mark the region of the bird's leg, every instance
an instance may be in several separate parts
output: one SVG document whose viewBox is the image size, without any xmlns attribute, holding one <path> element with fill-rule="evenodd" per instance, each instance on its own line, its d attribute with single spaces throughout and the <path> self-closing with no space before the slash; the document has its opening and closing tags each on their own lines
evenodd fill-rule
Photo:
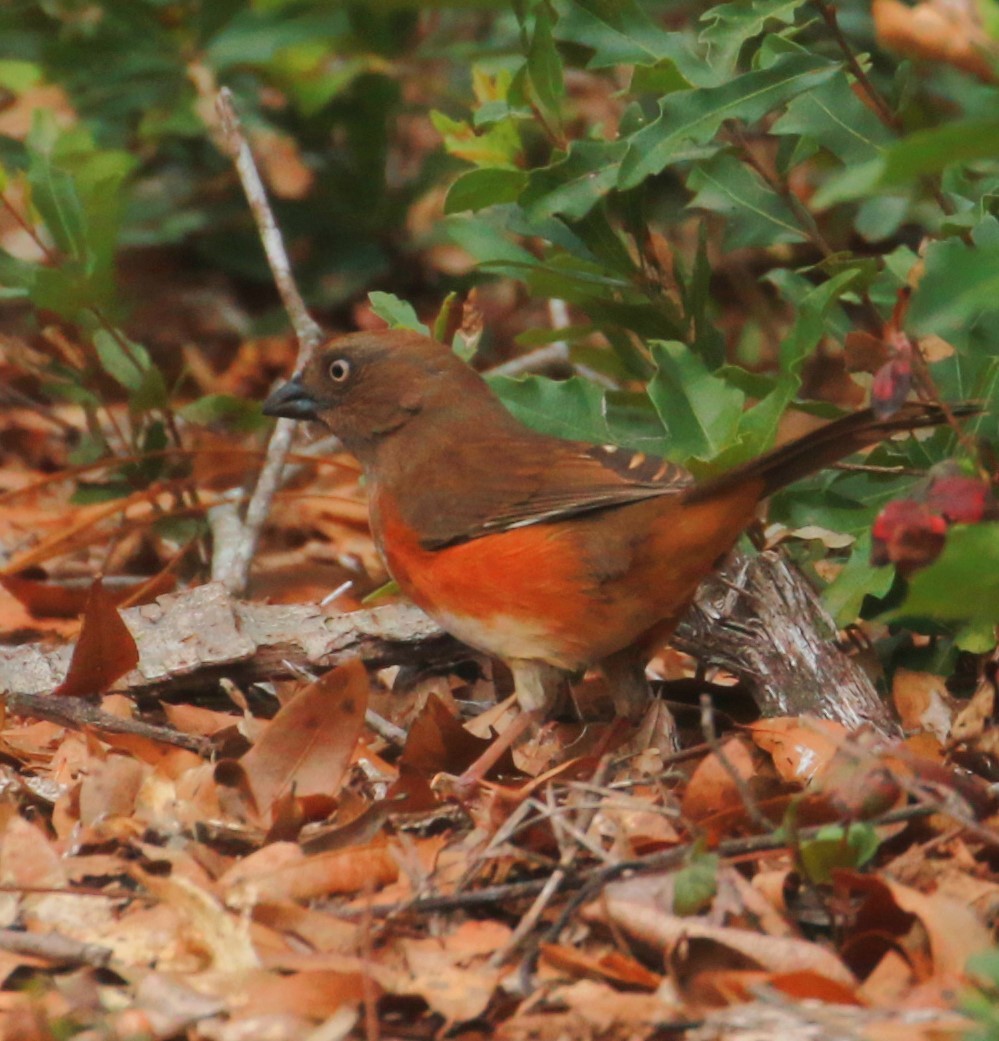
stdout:
<svg viewBox="0 0 999 1041">
<path fill-rule="evenodd" d="M 614 653 L 601 661 L 600 668 L 607 680 L 616 714 L 638 724 L 650 705 L 652 694 L 645 672 L 645 663 L 647 656 L 642 646 L 631 646 Z M 664 717 L 660 720 L 659 727 L 664 727 L 667 732 L 667 744 L 674 749 L 679 749 L 678 735 L 675 722 L 666 707 L 662 706 Z"/>
<path fill-rule="evenodd" d="M 513 676 L 515 693 L 519 704 L 525 712 L 541 711 L 544 716 L 550 715 L 557 706 L 566 691 L 567 675 L 563 670 L 541 661 L 524 659 L 514 659 L 507 662 Z"/>
<path fill-rule="evenodd" d="M 652 698 L 652 693 L 645 671 L 645 655 L 637 647 L 629 646 L 608 656 L 601 661 L 599 666 L 606 679 L 616 714 L 634 722 L 641 718 Z"/>
<path fill-rule="evenodd" d="M 521 711 L 511 723 L 473 763 L 459 776 L 456 788 L 460 792 L 473 790 L 508 749 L 536 723 L 544 719 L 557 699 L 565 684 L 565 675 L 561 670 L 542 662 L 523 659 L 508 661 L 514 680 L 514 688 Z"/>
</svg>

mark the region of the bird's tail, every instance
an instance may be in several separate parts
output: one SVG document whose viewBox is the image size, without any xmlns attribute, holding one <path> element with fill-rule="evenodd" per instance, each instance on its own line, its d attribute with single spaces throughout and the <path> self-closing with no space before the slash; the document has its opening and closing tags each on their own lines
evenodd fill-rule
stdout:
<svg viewBox="0 0 999 1041">
<path fill-rule="evenodd" d="M 803 477 L 842 459 L 897 432 L 941 425 L 948 421 L 947 412 L 939 405 L 909 401 L 890 417 L 880 418 L 870 408 L 840 418 L 724 473 L 695 485 L 687 495 L 689 501 L 712 498 L 743 482 L 761 480 L 764 488 L 760 494 L 763 498 Z M 982 410 L 982 406 L 972 401 L 949 405 L 949 413 L 956 418 L 978 415 Z"/>
</svg>

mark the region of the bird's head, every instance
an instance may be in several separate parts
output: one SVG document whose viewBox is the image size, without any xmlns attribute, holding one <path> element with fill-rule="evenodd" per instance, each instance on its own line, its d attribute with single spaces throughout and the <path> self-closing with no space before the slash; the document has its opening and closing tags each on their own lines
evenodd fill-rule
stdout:
<svg viewBox="0 0 999 1041">
<path fill-rule="evenodd" d="M 419 333 L 405 330 L 354 333 L 330 340 L 319 348 L 304 369 L 270 395 L 262 408 L 265 415 L 320 422 L 340 438 L 347 450 L 365 460 L 383 439 L 406 426 L 414 417 L 431 410 L 441 414 L 466 411 L 470 399 L 496 402 L 479 376 L 447 347 Z"/>
</svg>

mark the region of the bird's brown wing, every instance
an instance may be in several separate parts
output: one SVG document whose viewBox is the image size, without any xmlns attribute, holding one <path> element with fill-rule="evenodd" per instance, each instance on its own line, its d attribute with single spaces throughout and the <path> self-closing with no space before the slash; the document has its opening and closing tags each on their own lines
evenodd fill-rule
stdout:
<svg viewBox="0 0 999 1041">
<path fill-rule="evenodd" d="M 494 458 L 503 460 L 503 465 L 477 483 L 474 499 L 451 504 L 445 514 L 420 524 L 425 549 L 439 549 L 510 529 L 564 519 L 684 491 L 694 484 L 693 476 L 680 465 L 613 445 L 592 445 L 545 438 L 545 445 L 496 445 Z M 512 473 L 517 479 L 508 484 L 504 478 Z"/>
</svg>

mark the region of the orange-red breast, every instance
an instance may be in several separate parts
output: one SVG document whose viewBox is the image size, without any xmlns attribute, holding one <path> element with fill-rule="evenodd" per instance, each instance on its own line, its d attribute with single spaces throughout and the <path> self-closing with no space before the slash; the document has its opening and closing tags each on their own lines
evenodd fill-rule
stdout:
<svg viewBox="0 0 999 1041">
<path fill-rule="evenodd" d="M 527 709 L 547 708 L 550 671 L 573 674 L 599 662 L 608 676 L 618 713 L 639 714 L 647 697 L 641 653 L 671 633 L 702 579 L 718 564 L 753 518 L 760 500 L 793 481 L 900 430 L 943 423 L 943 410 L 931 404 L 908 403 L 889 419 L 879 419 L 869 410 L 846 416 L 715 478 L 699 483 L 680 465 L 617 447 L 564 440 L 535 432 L 513 418 L 478 374 L 445 346 L 411 331 L 355 333 L 327 342 L 302 372 L 273 393 L 263 407 L 267 415 L 321 421 L 360 460 L 366 474 L 372 532 L 389 571 L 406 594 L 459 640 L 509 663 L 521 705 Z"/>
</svg>

